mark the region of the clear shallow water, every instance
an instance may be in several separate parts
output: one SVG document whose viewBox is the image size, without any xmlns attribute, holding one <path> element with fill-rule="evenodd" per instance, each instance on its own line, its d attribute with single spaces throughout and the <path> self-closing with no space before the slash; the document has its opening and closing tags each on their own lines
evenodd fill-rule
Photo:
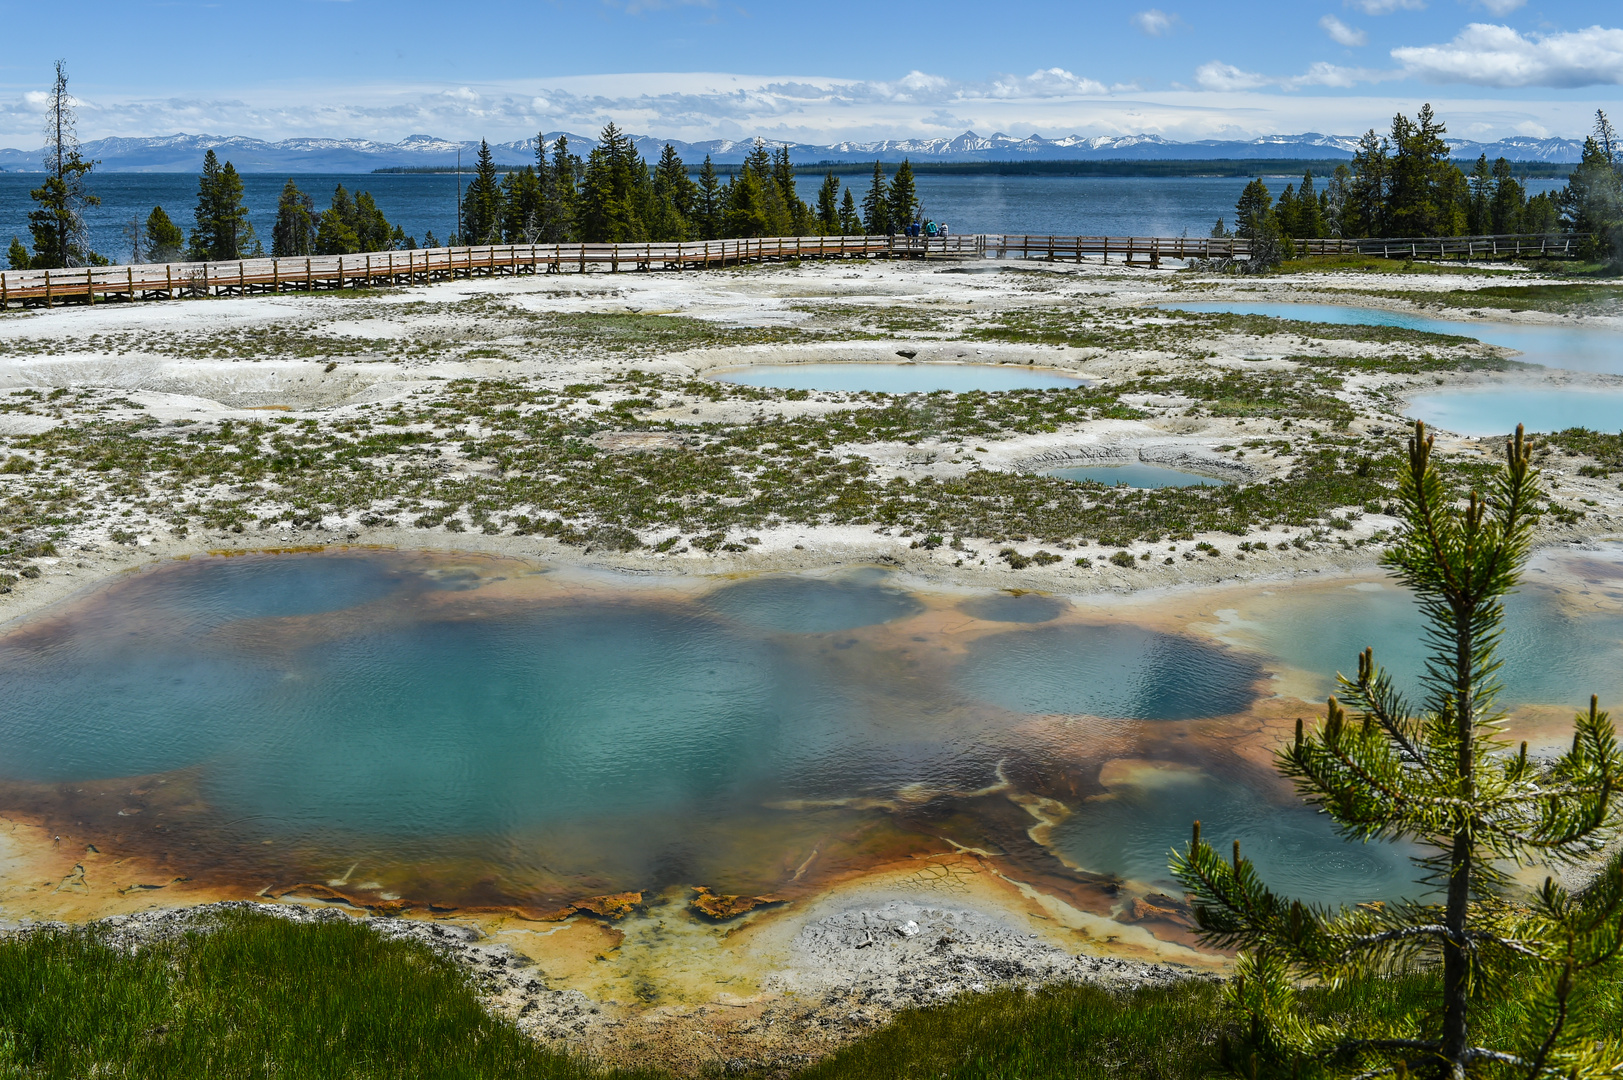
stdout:
<svg viewBox="0 0 1623 1080">
<path fill-rule="evenodd" d="M 1413 622 L 1400 593 L 1303 594 L 1270 613 L 1258 655 L 1129 623 L 1097 623 L 1062 598 L 1001 593 L 951 600 L 908 594 L 875 574 L 813 579 L 782 575 L 722 584 L 697 597 L 659 587 L 571 583 L 515 563 L 376 552 L 207 559 L 159 567 L 0 633 L 0 806 L 24 810 L 76 790 L 75 819 L 101 843 L 185 852 L 243 880 L 327 880 L 347 868 L 417 898 L 523 902 L 677 883 L 775 889 L 817 849 L 834 874 L 935 836 L 949 813 L 957 841 L 1025 851 L 1028 820 L 987 789 L 1001 773 L 1071 809 L 1050 840 L 1058 854 L 1090 871 L 1162 883 L 1166 854 L 1198 816 L 1214 839 L 1240 838 L 1263 872 L 1312 900 L 1404 893 L 1406 867 L 1391 849 L 1349 848 L 1235 749 L 1257 729 L 1251 709 L 1276 662 L 1323 672 L 1346 664 L 1370 640 L 1402 671 Z M 1574 685 L 1623 699 L 1619 620 L 1573 619 L 1538 590 L 1520 600 L 1507 675 L 1517 700 L 1570 701 Z M 143 792 L 196 792 L 144 808 Z M 992 625 L 967 630 L 964 615 Z"/>
<path fill-rule="evenodd" d="M 782 389 L 799 389 L 827 392 L 874 392 L 896 394 L 947 391 L 954 393 L 1080 387 L 1086 385 L 1083 380 L 1051 372 L 1007 365 L 988 365 L 929 363 L 916 364 L 848 362 L 765 365 L 715 374 L 715 379 L 742 385 Z"/>
<path fill-rule="evenodd" d="M 1528 326 L 1482 319 L 1446 320 L 1404 312 L 1354 306 L 1301 303 L 1216 302 L 1164 305 L 1173 309 L 1192 312 L 1250 314 L 1338 325 L 1378 325 L 1467 337 L 1520 351 L 1517 361 L 1580 371 L 1623 374 L 1623 332 L 1596 327 Z"/>
<path fill-rule="evenodd" d="M 1356 675 L 1358 652 L 1373 647 L 1376 661 L 1390 672 L 1398 686 L 1414 701 L 1423 671 L 1423 656 L 1416 647 L 1423 624 L 1410 592 L 1389 584 L 1366 583 L 1356 587 L 1317 591 L 1309 603 L 1283 599 L 1262 606 L 1267 613 L 1245 629 L 1263 650 L 1286 666 L 1314 676 L 1314 697 L 1334 693 L 1334 672 Z M 1527 577 L 1528 586 L 1507 600 L 1506 631 L 1501 644 L 1503 705 L 1510 707 L 1538 703 L 1586 707 L 1590 693 L 1599 694 L 1603 707 L 1623 706 L 1623 615 L 1604 609 L 1579 615 L 1557 603 L 1538 584 L 1542 575 L 1536 568 Z M 1588 587 L 1612 602 L 1623 600 L 1623 568 L 1614 563 L 1594 562 Z"/>
<path fill-rule="evenodd" d="M 1414 395 L 1409 399 L 1407 415 L 1464 435 L 1501 435 L 1511 433 L 1519 423 L 1532 432 L 1551 432 L 1573 427 L 1584 427 L 1607 433 L 1623 431 L 1623 391 L 1591 388 L 1545 389 L 1521 385 L 1480 389 L 1444 391 Z"/>
<path fill-rule="evenodd" d="M 778 575 L 747 580 L 710 592 L 701 603 L 704 608 L 760 629 L 800 634 L 823 633 L 883 623 L 918 614 L 924 606 L 907 593 L 876 583 L 856 581 L 835 581 Z"/>
<path fill-rule="evenodd" d="M 1058 618 L 1069 609 L 1067 602 L 1059 598 L 1030 592 L 1020 593 L 1003 592 L 964 601 L 958 605 L 958 609 L 978 619 L 994 622 L 1019 623 L 1044 623 Z"/>
<path fill-rule="evenodd" d="M 1203 486 L 1219 486 L 1222 482 L 1214 478 L 1141 462 L 1131 464 L 1108 466 L 1085 466 L 1051 470 L 1046 475 L 1074 481 L 1089 481 L 1109 485 L 1124 485 L 1135 488 L 1153 488 Z"/>
<path fill-rule="evenodd" d="M 1007 633 L 976 640 L 957 676 L 964 691 L 1017 712 L 1083 714 L 1107 718 L 1171 721 L 1232 714 L 1246 710 L 1255 698 L 1254 684 L 1263 674 L 1256 661 L 1192 639 L 1126 625 L 1070 625 Z"/>
<path fill-rule="evenodd" d="M 1415 896 L 1415 871 L 1406 848 L 1384 843 L 1337 842 L 1324 816 L 1301 804 L 1264 799 L 1238 785 L 1194 770 L 1139 770 L 1086 805 L 1086 813 L 1066 820 L 1055 829 L 1053 844 L 1069 861 L 1181 893 L 1168 871 L 1169 853 L 1189 843 L 1192 821 L 1201 820 L 1204 839 L 1225 853 L 1235 839 L 1272 889 L 1280 894 L 1338 904 L 1350 895 Z"/>
</svg>

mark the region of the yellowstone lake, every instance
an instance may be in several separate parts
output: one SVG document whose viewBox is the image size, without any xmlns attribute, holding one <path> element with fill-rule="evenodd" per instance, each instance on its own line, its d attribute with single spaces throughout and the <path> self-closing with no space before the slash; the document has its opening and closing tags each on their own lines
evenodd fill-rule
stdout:
<svg viewBox="0 0 1623 1080">
<path fill-rule="evenodd" d="M 1011 879 L 1040 881 L 1107 915 L 1120 889 L 1169 889 L 1165 858 L 1198 816 L 1213 840 L 1236 840 L 1283 890 L 1308 900 L 1385 899 L 1416 892 L 1405 850 L 1345 842 L 1272 771 L 1270 752 L 1367 644 L 1406 681 L 1419 672 L 1418 619 L 1409 596 L 1382 578 L 1258 586 L 1128 602 L 991 591 L 934 592 L 907 586 L 882 568 L 700 580 L 587 572 L 485 556 L 337 550 L 170 561 L 97 588 L 0 629 L 0 805 L 10 819 L 35 821 L 122 859 L 243 895 L 275 883 L 323 882 L 363 899 L 542 910 L 613 891 L 704 885 L 729 893 L 794 895 L 927 844 L 987 852 Z M 1608 549 L 1542 558 L 1512 603 L 1503 677 L 1514 726 L 1551 741 L 1592 691 L 1609 707 L 1623 701 L 1623 554 Z"/>
</svg>

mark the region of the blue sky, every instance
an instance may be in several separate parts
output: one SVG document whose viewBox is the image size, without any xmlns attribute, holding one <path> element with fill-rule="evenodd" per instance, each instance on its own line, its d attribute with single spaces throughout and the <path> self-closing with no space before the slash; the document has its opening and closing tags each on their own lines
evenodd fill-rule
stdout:
<svg viewBox="0 0 1623 1080">
<path fill-rule="evenodd" d="M 58 54 L 67 59 L 84 138 L 192 133 L 397 139 L 412 133 L 504 140 L 557 129 L 591 132 L 612 118 L 631 131 L 687 140 L 761 135 L 815 142 L 981 132 L 1101 135 L 1150 132 L 1181 140 L 1299 132 L 1358 133 L 1431 100 L 1457 136 L 1582 135 L 1596 107 L 1623 112 L 1623 4 L 1583 0 L 1317 0 L 1126 4 L 1046 0 L 772 3 L 755 0 L 487 0 L 479 4 L 394 0 L 285 0 L 273 7 L 222 0 L 85 0 L 72 6 L 77 32 L 61 35 L 62 6 L 0 0 L 8 42 L 0 61 L 0 146 L 38 146 L 41 97 Z"/>
</svg>

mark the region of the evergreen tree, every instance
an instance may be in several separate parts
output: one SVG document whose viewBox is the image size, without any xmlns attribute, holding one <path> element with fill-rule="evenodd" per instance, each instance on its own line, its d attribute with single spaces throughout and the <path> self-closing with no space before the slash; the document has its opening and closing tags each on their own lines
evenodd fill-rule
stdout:
<svg viewBox="0 0 1623 1080">
<path fill-rule="evenodd" d="M 655 241 L 678 242 L 694 238 L 696 231 L 692 221 L 698 196 L 697 187 L 688 175 L 687 168 L 671 144 L 666 143 L 654 171 L 653 190 L 655 213 L 649 236 Z"/>
<path fill-rule="evenodd" d="M 1197 821 L 1189 848 L 1173 858 L 1174 872 L 1188 890 L 1203 941 L 1244 950 L 1225 996 L 1243 1018 L 1241 1054 L 1228 1053 L 1230 1068 L 1249 1076 L 1336 1072 L 1370 1076 L 1418 1074 L 1451 1080 L 1498 1075 L 1536 1080 L 1585 1080 L 1616 1074 L 1616 1042 L 1587 1023 L 1585 994 L 1623 946 L 1623 869 L 1615 859 L 1582 900 L 1549 879 L 1527 899 L 1509 897 L 1509 868 L 1593 858 L 1616 833 L 1623 762 L 1608 715 L 1591 706 L 1577 715 L 1571 749 L 1544 763 L 1502 741 L 1497 678 L 1505 596 L 1516 587 L 1530 550 L 1541 491 L 1521 428 L 1507 444 L 1507 461 L 1484 498 L 1473 491 L 1465 501 L 1448 489 L 1431 459 L 1432 440 L 1418 424 L 1400 477 L 1401 529 L 1382 561 L 1415 593 L 1428 626 L 1423 706 L 1416 714 L 1366 648 L 1355 678 L 1339 680 L 1346 702 L 1330 697 L 1325 720 L 1277 753 L 1277 768 L 1351 840 L 1413 842 L 1424 854 L 1416 859 L 1439 900 L 1312 906 L 1272 893 L 1236 845 L 1231 864 L 1202 839 Z M 1431 1007 L 1347 1015 L 1322 1024 L 1304 1020 L 1294 1000 L 1299 984 L 1374 986 L 1395 970 L 1437 971 L 1439 989 Z M 1480 1047 L 1470 1021 L 1485 1006 L 1523 1019 L 1500 1046 Z"/>
<path fill-rule="evenodd" d="M 714 239 L 723 236 L 723 220 L 727 203 L 720 181 L 709 155 L 706 156 L 701 168 L 695 196 L 695 223 L 701 239 Z"/>
<path fill-rule="evenodd" d="M 1315 190 L 1315 178 L 1310 170 L 1306 170 L 1296 194 L 1296 203 L 1290 236 L 1297 239 L 1324 239 L 1328 234 L 1324 221 L 1324 204 L 1321 197 Z"/>
<path fill-rule="evenodd" d="M 1387 215 L 1387 195 L 1389 190 L 1391 169 L 1390 146 L 1386 139 L 1371 129 L 1361 139 L 1353 159 L 1351 180 L 1347 186 L 1347 196 L 1343 211 L 1341 236 L 1351 238 L 1390 236 Z"/>
<path fill-rule="evenodd" d="M 335 189 L 330 206 L 320 216 L 316 240 L 316 253 L 323 255 L 341 255 L 357 253 L 361 250 L 360 239 L 355 229 L 358 217 L 354 200 L 347 190 L 340 183 Z"/>
<path fill-rule="evenodd" d="M 504 241 L 511 244 L 538 242 L 545 229 L 545 212 L 542 182 L 535 168 L 526 165 L 523 169 L 508 172 L 501 184 L 501 205 L 502 209 L 501 234 Z"/>
<path fill-rule="evenodd" d="M 460 227 L 461 241 L 463 245 L 482 245 L 500 243 L 503 212 L 501 186 L 498 179 L 498 172 L 486 140 L 481 140 L 474 176 L 464 197 Z"/>
<path fill-rule="evenodd" d="M 853 191 L 850 187 L 846 187 L 840 209 L 838 230 L 841 235 L 860 235 L 863 230 L 861 215 L 856 205 Z"/>
<path fill-rule="evenodd" d="M 1255 178 L 1248 183 L 1236 204 L 1235 225 L 1235 235 L 1240 238 L 1251 239 L 1268 229 L 1277 228 L 1273 219 L 1272 196 L 1261 178 Z"/>
<path fill-rule="evenodd" d="M 577 185 L 582 166 L 580 159 L 568 150 L 567 137 L 560 135 L 555 142 L 552 162 L 544 169 L 545 181 L 542 188 L 543 214 L 542 238 L 549 243 L 562 243 L 570 241 L 576 234 L 577 200 Z"/>
<path fill-rule="evenodd" d="M 1209 233 L 1210 238 L 1229 238 L 1232 234 L 1229 233 L 1225 226 L 1225 219 L 1220 216 Z"/>
<path fill-rule="evenodd" d="M 905 158 L 898 168 L 890 183 L 888 217 L 891 227 L 898 231 L 903 231 L 915 220 L 915 216 L 921 208 L 917 196 L 913 173 L 909 161 Z"/>
<path fill-rule="evenodd" d="M 211 148 L 206 152 L 202 175 L 199 180 L 198 202 L 194 213 L 195 227 L 191 233 L 189 257 L 195 261 L 230 261 L 247 257 L 254 242 L 254 231 L 248 219 L 248 211 L 243 202 L 243 186 L 240 177 L 229 160 L 222 166 Z"/>
<path fill-rule="evenodd" d="M 55 63 L 55 80 L 47 98 L 44 161 L 47 178 L 43 184 L 29 193 L 38 207 L 28 214 L 28 226 L 35 246 L 31 261 L 34 268 L 50 269 L 103 264 L 107 262 L 89 249 L 82 211 L 101 202 L 86 190 L 85 178 L 96 164 L 82 159 L 76 132 L 75 102 L 67 90 L 68 79 L 63 60 Z"/>
<path fill-rule="evenodd" d="M 145 222 L 145 246 L 143 254 L 144 261 L 151 263 L 168 263 L 180 261 L 185 255 L 186 236 L 181 227 L 174 223 L 161 206 L 155 206 Z"/>
<path fill-rule="evenodd" d="M 1451 189 L 1452 175 L 1459 171 L 1450 161 L 1448 144 L 1443 140 L 1447 127 L 1436 119 L 1430 105 L 1424 104 L 1413 122 L 1400 113 L 1393 118 L 1390 140 L 1393 148 L 1386 211 L 1389 236 L 1434 236 L 1455 234 L 1453 215 L 1456 193 Z"/>
<path fill-rule="evenodd" d="M 13 236 L 8 253 L 9 268 L 13 270 L 26 270 L 32 267 L 32 258 L 27 248 L 18 237 Z"/>
<path fill-rule="evenodd" d="M 1343 237 L 1355 235 L 1347 231 L 1346 221 L 1353 174 L 1347 165 L 1339 164 L 1321 197 L 1322 214 L 1326 235 L 1334 237 Z"/>
<path fill-rule="evenodd" d="M 1585 140 L 1580 165 L 1569 175 L 1568 183 L 1559 198 L 1564 223 L 1573 232 L 1579 235 L 1581 252 L 1585 258 L 1623 262 L 1623 170 L 1615 133 L 1605 113 L 1598 110 L 1595 133 Z"/>
<path fill-rule="evenodd" d="M 1274 207 L 1273 212 L 1275 221 L 1282 235 L 1297 236 L 1297 199 L 1294 185 L 1288 183 Z"/>
<path fill-rule="evenodd" d="M 441 246 L 431 229 L 425 232 L 423 247 L 429 249 L 434 249 Z"/>
<path fill-rule="evenodd" d="M 1500 231 L 1492 227 L 1493 216 L 1491 206 L 1492 202 L 1493 174 L 1485 155 L 1481 153 L 1469 176 L 1470 192 L 1470 207 L 1468 230 L 1471 235 L 1484 235 Z"/>
<path fill-rule="evenodd" d="M 760 237 L 772 234 L 772 225 L 767 204 L 768 198 L 767 187 L 773 183 L 770 177 L 764 182 L 749 164 L 745 164 L 741 171 L 733 178 L 726 189 L 727 207 L 725 218 L 725 236 L 732 238 Z"/>
<path fill-rule="evenodd" d="M 889 191 L 880 162 L 875 161 L 870 187 L 864 198 L 862 205 L 863 221 L 866 232 L 870 235 L 888 234 L 893 230 L 893 224 L 890 218 L 890 204 Z"/>
<path fill-rule="evenodd" d="M 388 222 L 377 206 L 371 192 L 363 192 L 355 199 L 355 215 L 353 228 L 357 238 L 360 252 L 380 252 L 394 249 L 397 230 Z"/>
<path fill-rule="evenodd" d="M 1492 193 L 1487 223 L 1488 231 L 1494 234 L 1511 234 L 1523 231 L 1523 213 L 1526 202 L 1525 189 L 1514 177 L 1510 164 L 1505 158 L 1501 157 L 1495 161 L 1492 172 Z"/>
<path fill-rule="evenodd" d="M 819 189 L 817 203 L 817 214 L 818 232 L 824 235 L 837 234 L 840 230 L 838 194 L 840 184 L 831 169 L 826 175 Z"/>
<path fill-rule="evenodd" d="M 293 179 L 288 178 L 278 200 L 277 216 L 272 235 L 272 256 L 279 258 L 307 256 L 315 253 L 316 225 L 313 199 L 299 189 Z"/>
<path fill-rule="evenodd" d="M 773 158 L 772 175 L 785 210 L 784 231 L 778 235 L 810 235 L 816 231 L 814 215 L 805 202 L 799 198 L 796 190 L 794 169 L 791 160 L 789 148 L 781 145 Z"/>
<path fill-rule="evenodd" d="M 585 242 L 633 242 L 647 239 L 647 223 L 652 211 L 652 187 L 647 169 L 630 140 L 612 122 L 602 131 L 598 145 L 589 153 L 579 197 L 577 226 L 580 237 Z"/>
</svg>

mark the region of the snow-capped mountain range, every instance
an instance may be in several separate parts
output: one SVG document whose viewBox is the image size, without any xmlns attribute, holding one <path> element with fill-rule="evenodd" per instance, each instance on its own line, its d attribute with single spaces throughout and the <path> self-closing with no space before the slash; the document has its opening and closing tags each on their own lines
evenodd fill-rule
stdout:
<svg viewBox="0 0 1623 1080">
<path fill-rule="evenodd" d="M 792 160 L 801 164 L 903 160 L 952 162 L 1011 161 L 1319 159 L 1351 158 L 1357 137 L 1315 134 L 1265 136 L 1250 140 L 1205 140 L 1178 143 L 1150 134 L 1095 137 L 1068 136 L 1056 139 L 967 132 L 954 138 L 902 139 L 822 145 L 768 141 L 771 147 L 789 146 Z M 360 139 L 295 138 L 273 142 L 245 137 L 179 134 L 148 138 L 105 138 L 84 143 L 83 152 L 108 172 L 195 172 L 209 148 L 244 173 L 354 173 L 400 167 L 449 168 L 456 164 L 460 152 L 463 169 L 470 168 L 479 145 L 417 134 L 395 143 Z M 1474 160 L 1479 154 L 1516 161 L 1578 162 L 1583 144 L 1573 139 L 1514 137 L 1489 143 L 1449 140 L 1456 159 Z M 716 140 L 693 143 L 670 141 L 685 162 L 695 164 L 708 155 L 716 165 L 738 164 L 750 150 L 752 141 Z M 498 165 L 521 165 L 535 162 L 536 138 L 491 144 Z M 42 169 L 39 150 L 0 149 L 0 172 L 36 172 Z M 597 143 L 591 137 L 553 131 L 544 135 L 549 150 L 559 134 L 566 134 L 572 150 L 584 156 Z M 649 136 L 632 137 L 644 159 L 656 160 L 666 141 Z"/>
</svg>

